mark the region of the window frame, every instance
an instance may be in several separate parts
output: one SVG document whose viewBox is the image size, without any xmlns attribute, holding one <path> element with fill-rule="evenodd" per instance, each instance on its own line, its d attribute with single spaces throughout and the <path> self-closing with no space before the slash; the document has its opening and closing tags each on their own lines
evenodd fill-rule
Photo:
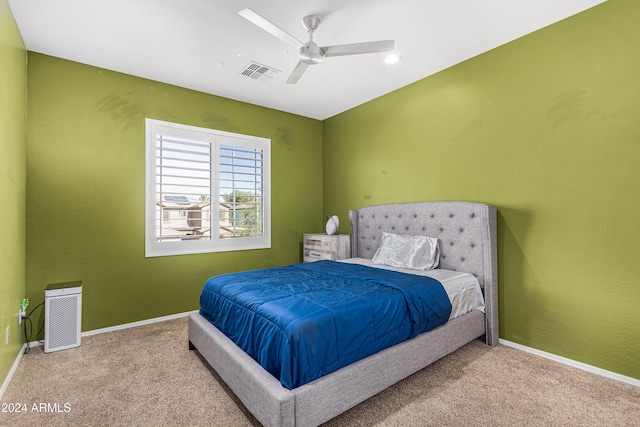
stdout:
<svg viewBox="0 0 640 427">
<path fill-rule="evenodd" d="M 259 137 L 146 118 L 145 141 L 146 146 L 145 157 L 145 257 L 154 257 L 244 250 L 265 249 L 271 248 L 271 200 L 270 175 L 271 139 Z M 210 143 L 214 154 L 211 159 L 210 168 L 211 173 L 210 200 L 220 200 L 220 145 L 230 145 L 262 150 L 262 184 L 263 232 L 261 237 L 242 237 L 220 238 L 220 202 L 214 210 L 211 203 L 211 221 L 216 221 L 216 226 L 212 222 L 210 239 L 196 240 L 157 241 L 157 217 L 156 160 L 157 156 L 156 139 L 157 134 L 180 137 L 185 135 L 203 142 Z"/>
</svg>

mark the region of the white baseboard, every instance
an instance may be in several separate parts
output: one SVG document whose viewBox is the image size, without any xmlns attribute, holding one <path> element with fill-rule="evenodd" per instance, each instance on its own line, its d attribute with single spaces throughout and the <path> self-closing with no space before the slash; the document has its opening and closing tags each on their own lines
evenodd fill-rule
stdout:
<svg viewBox="0 0 640 427">
<path fill-rule="evenodd" d="M 613 372 L 580 362 L 529 347 L 503 339 L 499 339 L 499 343 L 516 349 L 540 356 L 567 365 L 592 373 L 630 384 L 635 386 L 640 387 L 640 380 Z"/>
<path fill-rule="evenodd" d="M 179 318 L 188 316 L 192 313 L 197 313 L 198 309 L 193 311 L 185 312 L 181 313 L 153 318 L 135 322 L 129 323 L 83 332 L 81 334 L 82 337 L 94 335 L 109 332 L 130 328 L 140 326 L 151 324 L 164 321 L 171 320 Z"/>
<path fill-rule="evenodd" d="M 0 400 L 1 400 L 18 366 L 24 353 L 26 348 L 26 344 L 23 344 L 20 349 L 15 361 L 11 368 L 0 389 Z"/>
<path fill-rule="evenodd" d="M 140 321 L 123 324 L 109 327 L 86 331 L 81 333 L 81 337 L 84 337 L 104 333 L 125 329 L 140 326 L 151 324 L 164 321 L 171 320 L 179 318 L 188 316 L 192 313 L 197 313 L 198 309 L 193 311 L 190 311 L 181 313 L 153 318 Z M 33 341 L 28 344 L 32 347 L 36 347 L 44 344 L 38 341 Z"/>
</svg>

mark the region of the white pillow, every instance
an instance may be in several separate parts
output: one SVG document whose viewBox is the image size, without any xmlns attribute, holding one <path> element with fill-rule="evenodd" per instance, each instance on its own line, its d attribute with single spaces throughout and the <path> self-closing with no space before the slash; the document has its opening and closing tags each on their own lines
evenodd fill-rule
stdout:
<svg viewBox="0 0 640 427">
<path fill-rule="evenodd" d="M 439 263 L 439 248 L 438 239 L 425 236 L 417 236 L 401 235 L 383 232 L 380 246 L 372 258 L 373 264 L 383 264 L 392 266 L 418 270 L 430 270 L 436 268 Z"/>
</svg>

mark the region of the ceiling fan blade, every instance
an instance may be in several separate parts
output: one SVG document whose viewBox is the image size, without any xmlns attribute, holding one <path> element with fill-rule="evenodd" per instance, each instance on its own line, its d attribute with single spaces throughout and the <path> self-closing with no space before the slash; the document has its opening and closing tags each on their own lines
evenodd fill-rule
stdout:
<svg viewBox="0 0 640 427">
<path fill-rule="evenodd" d="M 302 62 L 298 62 L 297 66 L 294 69 L 286 82 L 286 84 L 293 84 L 297 83 L 300 78 L 306 70 L 308 68 L 309 64 Z"/>
<path fill-rule="evenodd" d="M 246 8 L 238 12 L 238 14 L 284 42 L 289 44 L 298 49 L 304 45 L 304 44 L 279 27 L 249 8 Z"/>
<path fill-rule="evenodd" d="M 394 40 L 383 40 L 385 41 L 366 42 L 360 43 L 339 45 L 323 47 L 322 48 L 325 57 L 339 56 L 361 54 L 383 52 L 392 51 L 394 48 Z"/>
</svg>

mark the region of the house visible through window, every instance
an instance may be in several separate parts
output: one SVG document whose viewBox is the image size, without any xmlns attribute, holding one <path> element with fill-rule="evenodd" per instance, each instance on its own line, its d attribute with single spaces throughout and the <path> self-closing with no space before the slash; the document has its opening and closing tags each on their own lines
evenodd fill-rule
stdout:
<svg viewBox="0 0 640 427">
<path fill-rule="evenodd" d="M 269 139 L 147 119 L 146 123 L 147 135 L 146 256 L 155 256 L 263 248 L 270 248 L 270 200 L 269 193 L 270 171 L 270 143 Z"/>
</svg>

